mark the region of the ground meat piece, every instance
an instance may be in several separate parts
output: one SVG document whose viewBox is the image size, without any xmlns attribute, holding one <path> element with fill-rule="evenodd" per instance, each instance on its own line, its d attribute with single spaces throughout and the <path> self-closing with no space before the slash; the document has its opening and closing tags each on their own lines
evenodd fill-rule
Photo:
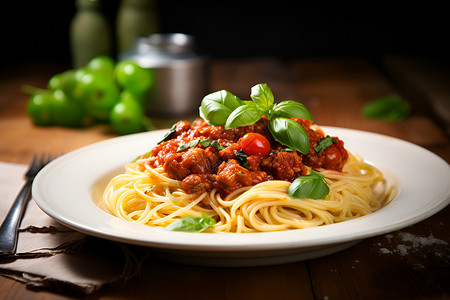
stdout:
<svg viewBox="0 0 450 300">
<path fill-rule="evenodd" d="M 332 138 L 338 142 L 331 145 L 321 152 L 317 153 L 314 149 L 325 136 L 322 131 L 315 131 L 311 128 L 312 122 L 307 120 L 295 119 L 304 128 L 308 135 L 310 143 L 310 148 L 308 153 L 303 156 L 303 163 L 315 169 L 324 168 L 330 170 L 341 171 L 346 162 L 348 158 L 348 153 L 344 147 L 344 143 L 336 137 Z"/>
<path fill-rule="evenodd" d="M 348 153 L 344 147 L 343 141 L 336 137 L 332 138 L 338 142 L 331 145 L 324 150 L 318 153 L 313 148 L 318 145 L 318 142 L 311 142 L 310 150 L 307 154 L 303 156 L 303 161 L 306 165 L 311 167 L 315 169 L 324 168 L 324 169 L 333 170 L 341 172 L 343 167 L 347 161 L 348 157 Z"/>
<path fill-rule="evenodd" d="M 224 149 L 219 152 L 220 155 L 223 160 L 227 160 L 235 158 L 235 153 L 241 149 L 239 144 L 235 143 Z"/>
<path fill-rule="evenodd" d="M 163 165 L 165 170 L 169 177 L 174 179 L 181 180 L 183 179 L 190 174 L 189 170 L 186 168 L 182 168 L 180 167 L 182 163 L 182 154 L 180 153 L 173 153 L 175 154 L 167 155 L 164 157 L 167 161 Z"/>
<path fill-rule="evenodd" d="M 223 191 L 227 193 L 230 193 L 235 190 L 242 187 L 255 185 L 261 182 L 273 179 L 270 175 L 269 177 L 266 172 L 262 171 L 251 171 L 239 165 L 237 161 L 233 159 L 226 161 L 219 166 L 215 185 L 218 189 Z"/>
<path fill-rule="evenodd" d="M 325 160 L 323 166 L 326 169 L 338 171 L 342 171 L 342 169 L 347 161 L 348 157 L 348 153 L 344 147 L 344 142 L 336 137 L 333 138 L 338 142 L 335 144 L 333 144 L 325 149 L 323 152 L 324 152 Z"/>
<path fill-rule="evenodd" d="M 170 177 L 178 180 L 182 180 L 190 174 L 206 174 L 215 173 L 217 168 L 221 161 L 216 148 L 210 147 L 204 149 L 199 147 L 193 147 L 181 152 L 166 156 L 165 161 L 164 168 Z"/>
<path fill-rule="evenodd" d="M 272 175 L 275 179 L 291 181 L 291 182 L 299 176 L 307 174 L 307 169 L 304 165 L 300 156 L 296 152 L 292 152 L 280 151 L 282 152 L 273 153 L 268 156 L 261 161 L 261 168 L 267 172 L 267 173 Z"/>
<path fill-rule="evenodd" d="M 313 148 L 318 145 L 318 142 L 311 142 L 311 146 L 309 150 L 308 154 L 303 156 L 303 161 L 305 165 L 309 166 L 314 169 L 318 169 L 323 168 L 328 170 L 332 170 L 336 171 L 341 172 L 348 158 L 348 154 L 346 149 L 344 147 L 344 142 L 337 137 L 333 137 L 333 139 L 338 142 L 329 146 L 324 150 L 318 153 Z"/>
<path fill-rule="evenodd" d="M 174 136 L 178 136 L 180 135 L 184 132 L 186 132 L 191 129 L 191 124 L 189 122 L 185 121 L 180 121 L 176 123 L 176 129 L 174 135 Z"/>
<path fill-rule="evenodd" d="M 194 130 L 199 128 L 208 126 L 207 122 L 203 119 L 199 118 L 197 119 L 193 122 L 191 126 Z"/>
<path fill-rule="evenodd" d="M 195 193 L 199 193 L 210 190 L 212 187 L 211 182 L 214 182 L 215 175 L 211 174 L 191 174 L 182 180 L 182 188 L 189 194 Z"/>
<path fill-rule="evenodd" d="M 160 143 L 151 150 L 151 156 L 156 158 L 150 162 L 149 161 L 150 166 L 154 167 L 158 167 L 163 166 L 166 161 L 167 161 L 170 155 L 170 159 L 177 159 L 172 155 L 176 155 L 176 151 L 178 147 L 178 143 L 177 143 L 175 138 L 171 140 Z"/>
</svg>

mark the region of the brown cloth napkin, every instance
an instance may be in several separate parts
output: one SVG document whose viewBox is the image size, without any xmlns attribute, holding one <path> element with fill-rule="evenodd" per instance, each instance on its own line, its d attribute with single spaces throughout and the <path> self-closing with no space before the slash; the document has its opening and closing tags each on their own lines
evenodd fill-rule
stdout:
<svg viewBox="0 0 450 300">
<path fill-rule="evenodd" d="M 43 288 L 66 294 L 83 295 L 92 293 L 105 286 L 124 282 L 136 274 L 143 259 L 138 258 L 128 245 L 92 237 L 65 227 L 48 216 L 31 200 L 28 205 L 20 227 L 17 250 L 15 255 L 0 256 L 0 275 L 8 277 L 24 283 L 31 288 Z M 24 183 L 23 175 L 26 171 L 27 165 L 0 162 L 0 222 L 2 222 L 20 189 Z"/>
</svg>

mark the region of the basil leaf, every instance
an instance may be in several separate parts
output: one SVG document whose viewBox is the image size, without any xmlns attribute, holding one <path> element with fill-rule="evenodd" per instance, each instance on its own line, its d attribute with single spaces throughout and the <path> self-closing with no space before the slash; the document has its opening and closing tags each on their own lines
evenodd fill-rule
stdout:
<svg viewBox="0 0 450 300">
<path fill-rule="evenodd" d="M 204 139 L 196 139 L 198 140 L 193 140 L 181 145 L 177 148 L 177 152 L 179 152 L 196 146 L 200 144 L 202 146 L 206 148 L 207 147 L 214 147 L 218 149 L 218 150 L 222 150 L 225 148 L 224 147 L 220 145 L 221 144 L 214 140 Z"/>
<path fill-rule="evenodd" d="M 411 110 L 409 103 L 402 99 L 402 97 L 396 94 L 390 94 L 383 97 L 375 99 L 364 106 L 362 110 L 362 114 L 366 117 L 376 119 L 388 121 L 392 121 L 401 120 L 407 117 Z"/>
<path fill-rule="evenodd" d="M 216 140 L 202 139 L 200 140 L 199 141 L 200 145 L 201 145 L 206 148 L 207 147 L 214 147 L 219 150 L 223 150 L 225 148 L 219 144 Z"/>
<path fill-rule="evenodd" d="M 199 111 L 200 115 L 207 123 L 211 125 L 220 126 L 224 125 L 230 113 L 238 107 L 244 104 L 244 103 L 241 99 L 226 90 L 222 90 L 209 94 L 203 98 Z"/>
<path fill-rule="evenodd" d="M 268 86 L 268 85 L 264 83 L 265 84 L 258 84 L 252 87 L 251 90 L 251 96 L 252 100 L 256 103 L 257 106 L 264 110 L 269 109 L 272 105 L 274 101 L 274 96 L 271 90 Z"/>
<path fill-rule="evenodd" d="M 163 229 L 173 231 L 196 232 L 201 232 L 211 227 L 216 224 L 215 220 L 211 217 L 202 212 L 202 217 L 190 216 L 181 218 L 169 225 Z"/>
<path fill-rule="evenodd" d="M 194 147 L 198 145 L 200 141 L 199 139 L 190 141 L 187 143 L 181 145 L 177 148 L 177 152 L 179 152 L 185 150 L 189 148 Z"/>
<path fill-rule="evenodd" d="M 322 152 L 324 150 L 328 147 L 335 143 L 337 143 L 337 141 L 332 138 L 328 135 L 327 134 L 326 138 L 322 139 L 318 144 L 318 145 L 314 147 L 314 150 L 318 153 Z"/>
<path fill-rule="evenodd" d="M 294 152 L 294 149 L 288 148 L 284 148 L 286 149 L 276 150 L 278 151 L 271 150 L 271 153 L 288 152 Z"/>
<path fill-rule="evenodd" d="M 225 129 L 235 128 L 235 127 L 251 125 L 257 122 L 261 117 L 263 113 L 258 107 L 254 104 L 249 103 L 238 107 L 231 113 L 226 121 Z"/>
<path fill-rule="evenodd" d="M 150 156 L 152 154 L 152 150 L 149 151 L 136 157 L 132 162 L 135 162 L 139 159 L 144 156 Z"/>
<path fill-rule="evenodd" d="M 216 126 L 220 126 L 223 125 L 231 112 L 231 110 L 222 104 L 221 103 L 213 102 L 202 102 L 199 112 L 201 118 L 203 118 L 208 124 Z"/>
<path fill-rule="evenodd" d="M 308 135 L 305 130 L 300 124 L 295 121 L 291 119 L 285 118 L 276 118 L 269 122 L 269 129 L 276 141 L 287 147 L 294 149 L 298 151 L 303 154 L 307 154 L 309 151 L 310 143 Z"/>
<path fill-rule="evenodd" d="M 285 101 L 283 101 L 275 105 L 273 109 L 273 116 L 276 117 L 284 117 L 291 118 L 289 117 L 304 119 L 308 120 L 313 121 L 313 118 L 311 114 L 303 104 L 295 101 L 289 100 Z"/>
<path fill-rule="evenodd" d="M 321 199 L 325 198 L 328 194 L 330 190 L 324 180 L 324 176 L 322 174 L 315 172 L 311 169 L 311 173 L 307 175 L 301 176 L 295 179 L 289 187 L 288 192 L 289 196 L 293 199 Z"/>
<path fill-rule="evenodd" d="M 212 142 L 211 140 L 211 145 L 209 145 L 218 149 L 218 150 L 222 150 L 226 148 L 224 147 L 217 142 L 218 141 L 213 140 Z"/>
<path fill-rule="evenodd" d="M 204 147 L 205 147 L 205 148 L 210 146 L 211 144 L 211 140 L 207 139 L 201 139 L 197 141 L 200 143 L 199 144 Z"/>
<path fill-rule="evenodd" d="M 248 157 L 242 149 L 241 149 L 235 153 L 236 160 L 241 163 L 244 167 L 248 169 L 249 168 L 248 161 Z"/>
<path fill-rule="evenodd" d="M 167 133 L 163 136 L 162 140 L 161 140 L 157 143 L 158 145 L 164 141 L 165 141 L 169 140 L 172 133 L 176 132 L 176 124 L 177 123 L 173 124 Z"/>
</svg>

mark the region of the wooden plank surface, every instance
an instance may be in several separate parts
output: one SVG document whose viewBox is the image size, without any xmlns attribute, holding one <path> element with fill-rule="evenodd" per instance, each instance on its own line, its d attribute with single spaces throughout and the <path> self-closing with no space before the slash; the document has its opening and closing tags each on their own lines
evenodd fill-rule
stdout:
<svg viewBox="0 0 450 300">
<path fill-rule="evenodd" d="M 140 274 L 122 286 L 108 288 L 83 299 L 134 299 L 138 298 L 195 299 L 313 299 L 450 299 L 450 235 L 449 230 L 450 210 L 448 207 L 425 221 L 396 232 L 367 239 L 346 250 L 324 257 L 303 262 L 264 267 L 246 268 L 207 268 L 181 265 L 154 259 L 147 260 Z M 257 83 L 266 82 L 272 88 L 276 99 L 283 100 L 293 99 L 302 102 L 309 108 L 319 125 L 344 127 L 380 133 L 410 141 L 429 149 L 450 163 L 450 143 L 444 127 L 426 110 L 415 109 L 409 118 L 400 122 L 381 122 L 364 118 L 360 112 L 363 105 L 374 98 L 408 86 L 408 77 L 400 85 L 391 81 L 366 62 L 358 59 L 322 59 L 285 62 L 270 58 L 246 60 L 216 61 L 211 65 L 210 90 L 228 89 L 243 99 L 249 99 L 250 87 Z M 25 83 L 44 87 L 49 77 L 64 67 L 58 66 L 33 66 L 17 70 L 8 76 L 3 74 L 0 79 L 0 161 L 27 163 L 35 151 L 67 152 L 80 147 L 115 136 L 106 125 L 80 129 L 71 129 L 56 127 L 43 128 L 34 126 L 25 114 L 25 107 L 28 96 L 20 92 L 20 86 Z M 23 284 L 5 278 L 0 278 L 0 293 L 2 299 L 70 299 L 68 296 L 45 291 L 28 290 Z M 433 85 L 427 85 L 422 90 L 431 89 L 428 95 L 435 95 Z M 415 108 L 426 105 L 414 99 Z M 391 64 L 391 72 L 395 71 L 396 66 Z M 162 128 L 166 123 L 160 121 Z"/>
</svg>

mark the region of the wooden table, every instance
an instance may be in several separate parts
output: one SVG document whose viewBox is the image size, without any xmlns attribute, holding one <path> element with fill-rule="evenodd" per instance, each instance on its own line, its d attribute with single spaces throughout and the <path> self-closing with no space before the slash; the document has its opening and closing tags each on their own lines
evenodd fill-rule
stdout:
<svg viewBox="0 0 450 300">
<path fill-rule="evenodd" d="M 108 288 L 85 298 L 88 299 L 282 299 L 450 299 L 450 208 L 448 207 L 425 221 L 396 232 L 367 239 L 341 252 L 313 260 L 274 266 L 245 268 L 208 268 L 182 265 L 156 260 L 147 261 L 141 275 L 129 281 L 125 286 Z M 390 58 L 382 61 L 382 70 L 361 59 L 306 59 L 286 62 L 270 58 L 257 58 L 249 60 L 213 61 L 211 66 L 210 91 L 226 89 L 246 99 L 253 84 L 267 82 L 278 100 L 296 99 L 303 103 L 309 108 L 318 124 L 371 131 L 403 139 L 429 149 L 450 163 L 449 117 L 450 89 L 448 85 L 449 73 L 444 64 L 420 59 Z M 51 75 L 64 69 L 64 66 L 32 65 L 18 67 L 0 76 L 0 161 L 28 163 L 34 153 L 40 151 L 67 152 L 89 144 L 116 136 L 105 125 L 82 129 L 71 129 L 55 127 L 34 127 L 26 115 L 25 108 L 28 97 L 19 90 L 23 83 L 43 87 Z M 406 120 L 399 122 L 384 122 L 366 119 L 360 113 L 361 107 L 369 101 L 392 91 L 398 92 L 413 104 L 413 112 Z M 0 278 L 0 299 L 69 299 L 66 295 L 57 294 L 47 291 L 33 291 L 10 279 Z M 412 243 L 401 239 L 406 236 L 427 239 L 434 238 L 444 242 L 440 244 Z"/>
</svg>

